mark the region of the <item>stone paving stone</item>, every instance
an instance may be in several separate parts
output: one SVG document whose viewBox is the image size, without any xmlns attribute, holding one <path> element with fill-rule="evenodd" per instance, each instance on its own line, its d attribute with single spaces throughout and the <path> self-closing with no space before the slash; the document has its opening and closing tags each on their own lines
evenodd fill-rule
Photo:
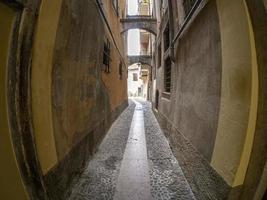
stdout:
<svg viewBox="0 0 267 200">
<path fill-rule="evenodd" d="M 142 103 L 144 111 L 145 128 L 147 145 L 149 165 L 150 165 L 150 172 L 151 192 L 154 200 L 196 200 L 187 181 L 186 180 L 177 160 L 172 153 L 169 144 L 160 127 L 151 109 L 150 103 L 139 99 L 139 102 Z"/>
<path fill-rule="evenodd" d="M 70 196 L 69 200 L 112 200 L 114 195 L 116 184 L 118 178 L 120 167 L 128 137 L 133 115 L 134 111 L 135 105 L 132 101 L 129 101 L 129 106 L 120 116 L 114 123 L 108 132 L 106 136 L 100 146 L 97 152 L 89 163 L 87 167 L 77 183 L 74 187 Z"/>
<path fill-rule="evenodd" d="M 86 169 L 73 189 L 69 200 L 113 200 L 122 160 L 126 145 L 134 111 L 135 105 L 130 99 L 129 106 L 114 123 L 101 144 L 98 151 L 88 165 Z M 177 161 L 173 155 L 168 142 L 161 130 L 148 102 L 137 99 L 143 105 L 145 130 L 147 147 L 147 153 L 149 168 L 149 173 L 151 188 L 151 192 L 154 200 L 196 200 L 191 190 Z"/>
</svg>

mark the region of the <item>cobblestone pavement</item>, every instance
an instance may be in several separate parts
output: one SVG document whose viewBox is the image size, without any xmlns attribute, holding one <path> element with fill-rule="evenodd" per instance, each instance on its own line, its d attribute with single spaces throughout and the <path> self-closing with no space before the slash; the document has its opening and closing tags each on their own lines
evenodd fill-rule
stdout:
<svg viewBox="0 0 267 200">
<path fill-rule="evenodd" d="M 159 125 L 151 109 L 150 102 L 138 100 L 143 105 L 144 113 L 144 120 L 146 136 L 148 156 L 150 174 L 151 192 L 154 200 L 196 200 L 192 192 L 188 183 L 185 178 L 181 168 L 180 167 L 178 162 L 172 153 L 168 142 L 166 138 L 163 134 Z"/>
<path fill-rule="evenodd" d="M 135 107 L 135 104 L 131 101 L 129 101 L 129 106 L 119 117 L 113 124 L 100 146 L 97 152 L 93 158 L 89 163 L 85 171 L 82 175 L 78 183 L 74 187 L 71 195 L 69 200 L 112 200 L 114 195 L 116 183 L 118 178 L 119 172 L 120 167 L 128 137 L 130 129 L 132 119 Z"/>
<path fill-rule="evenodd" d="M 114 123 L 99 148 L 99 150 L 94 157 L 89 163 L 85 171 L 78 182 L 73 189 L 72 193 L 69 200 L 112 200 L 114 195 L 118 178 L 120 168 L 130 129 L 135 106 L 135 105 L 130 99 L 129 106 Z M 151 188 L 151 192 L 154 200 L 195 200 L 194 196 L 189 186 L 177 161 L 173 155 L 169 146 L 168 142 L 162 132 L 148 102 L 143 101 L 140 99 L 135 99 L 143 105 L 145 130 L 147 147 L 147 153 L 149 165 L 149 171 Z"/>
</svg>

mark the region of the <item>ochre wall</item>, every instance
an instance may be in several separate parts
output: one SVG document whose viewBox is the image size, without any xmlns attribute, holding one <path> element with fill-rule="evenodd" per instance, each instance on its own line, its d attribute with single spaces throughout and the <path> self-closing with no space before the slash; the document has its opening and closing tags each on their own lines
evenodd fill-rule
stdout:
<svg viewBox="0 0 267 200">
<path fill-rule="evenodd" d="M 241 198 L 243 200 L 251 200 L 256 193 L 258 186 L 266 190 L 267 186 L 267 181 L 264 185 L 259 185 L 261 177 L 265 177 L 264 166 L 266 165 L 267 157 L 267 125 L 266 121 L 267 117 L 267 89 L 267 77 L 267 40 L 266 36 L 267 30 L 267 13 L 266 4 L 264 7 L 264 1 L 245 0 L 248 8 L 254 35 L 257 56 L 259 84 L 258 110 L 257 115 L 256 128 L 250 160 L 246 175 L 245 181 L 243 185 L 243 192 Z M 258 193 L 257 196 L 263 195 L 264 191 L 258 190 L 263 192 L 262 194 Z M 262 199 L 260 198 L 255 198 L 255 200 Z"/>
<path fill-rule="evenodd" d="M 250 156 L 255 128 L 257 108 L 258 88 L 258 75 L 253 31 L 251 30 L 250 19 L 244 1 L 240 0 L 234 1 L 218 0 L 217 4 L 220 21 L 221 36 L 222 44 L 222 87 L 220 108 L 219 121 L 216 140 L 211 164 L 214 168 L 227 182 L 231 186 L 237 186 L 243 183 Z"/>
<path fill-rule="evenodd" d="M 54 51 L 53 66 L 53 71 L 52 75 L 53 79 L 52 89 L 53 99 L 53 110 L 54 126 L 58 156 L 61 160 L 71 150 L 73 145 L 77 144 L 83 137 L 91 132 L 100 121 L 104 118 L 105 114 L 111 112 L 109 102 L 108 94 L 102 83 L 100 78 L 102 59 L 102 53 L 104 41 L 104 27 L 94 2 L 79 1 L 74 3 L 70 0 L 63 1 L 59 24 Z"/>
<path fill-rule="evenodd" d="M 112 1 L 103 1 L 103 7 L 109 24 L 115 40 L 117 44 L 120 51 L 120 55 L 112 41 L 111 58 L 110 73 L 102 72 L 102 79 L 106 88 L 109 92 L 111 109 L 116 108 L 120 104 L 122 100 L 127 98 L 127 74 L 126 63 L 121 63 L 123 64 L 122 68 L 124 73 L 123 79 L 121 81 L 119 78 L 119 65 L 121 60 L 126 59 L 125 54 L 127 50 L 124 49 L 124 45 L 122 37 L 126 36 L 125 34 L 121 34 L 121 24 L 118 18 L 123 18 L 122 14 L 125 13 L 123 9 L 125 6 L 125 0 L 119 0 L 119 6 L 120 8 L 118 17 L 112 4 Z M 111 42 L 112 40 L 111 36 L 107 29 L 106 30 L 105 38 L 106 36 Z"/>
<path fill-rule="evenodd" d="M 121 56 L 119 54 L 104 23 L 96 4 L 94 1 L 81 1 L 77 2 L 72 0 L 54 1 L 42 1 L 34 40 L 32 75 L 32 103 L 34 131 L 38 156 L 42 169 L 43 173 L 47 174 L 50 170 L 58 165 L 60 161 L 64 160 L 71 150 L 89 134 L 118 107 L 126 101 L 127 97 L 127 92 L 126 71 L 123 65 L 123 78 L 119 80 L 119 64 L 121 60 L 123 63 L 125 58 L 123 41 L 120 32 L 120 23 L 111 4 L 105 14 L 111 18 L 109 22 L 112 28 L 115 39 L 120 52 Z M 103 58 L 104 37 L 109 37 L 111 44 L 111 73 L 107 74 L 102 72 L 103 66 L 102 62 Z M 93 146 L 104 134 L 97 136 L 93 136 Z"/>
<path fill-rule="evenodd" d="M 8 7 L 2 3 L 0 3 L 0 67 L 0 164 L 0 198 L 4 200 L 8 199 L 21 200 L 27 199 L 27 194 L 24 187 L 17 164 L 12 144 L 11 135 L 9 126 L 7 106 L 7 70 L 10 42 L 12 37 L 13 25 L 15 18 L 15 11 Z"/>
<path fill-rule="evenodd" d="M 38 157 L 43 173 L 47 173 L 58 161 L 55 144 L 52 115 L 52 99 L 51 95 L 52 85 L 52 76 L 51 78 L 52 71 L 53 53 L 58 25 L 59 15 L 61 8 L 61 1 L 47 0 L 46 1 L 42 1 L 40 9 L 39 16 L 36 28 L 36 33 L 34 38 L 34 42 L 32 66 L 32 79 L 31 83 L 32 93 L 32 109 L 33 125 Z"/>
</svg>

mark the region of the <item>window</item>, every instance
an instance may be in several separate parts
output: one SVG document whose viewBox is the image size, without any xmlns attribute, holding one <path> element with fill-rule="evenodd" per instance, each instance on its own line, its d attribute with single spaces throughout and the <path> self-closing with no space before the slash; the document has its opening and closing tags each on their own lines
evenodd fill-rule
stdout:
<svg viewBox="0 0 267 200">
<path fill-rule="evenodd" d="M 110 71 L 110 60 L 111 62 L 110 53 L 110 43 L 108 39 L 106 40 L 108 41 L 104 42 L 103 58 L 103 63 L 105 68 L 104 69 L 105 72 L 109 73 Z"/>
<path fill-rule="evenodd" d="M 133 73 L 133 81 L 138 81 L 138 78 L 137 73 Z"/>
<path fill-rule="evenodd" d="M 159 91 L 157 88 L 155 96 L 155 107 L 158 111 L 159 101 Z"/>
<path fill-rule="evenodd" d="M 161 67 L 161 55 L 162 57 L 161 48 L 161 43 L 158 47 L 158 68 Z"/>
<path fill-rule="evenodd" d="M 154 80 L 152 78 L 153 71 L 153 68 L 154 67 L 150 66 L 149 77 L 150 81 Z"/>
<path fill-rule="evenodd" d="M 112 0 L 113 7 L 115 11 L 117 16 L 119 15 L 119 11 L 118 0 Z"/>
<path fill-rule="evenodd" d="M 169 57 L 165 60 L 164 67 L 164 86 L 165 92 L 166 92 L 170 93 L 171 91 L 171 60 Z"/>
<path fill-rule="evenodd" d="M 193 7 L 196 2 L 196 0 L 183 0 L 184 11 L 185 13 L 185 19 Z"/>
<path fill-rule="evenodd" d="M 120 60 L 119 69 L 119 79 L 122 80 L 123 73 L 122 68 L 122 62 Z"/>
<path fill-rule="evenodd" d="M 170 45 L 170 41 L 169 26 L 169 22 L 168 22 L 164 31 L 164 51 L 168 50 L 168 49 Z"/>
</svg>

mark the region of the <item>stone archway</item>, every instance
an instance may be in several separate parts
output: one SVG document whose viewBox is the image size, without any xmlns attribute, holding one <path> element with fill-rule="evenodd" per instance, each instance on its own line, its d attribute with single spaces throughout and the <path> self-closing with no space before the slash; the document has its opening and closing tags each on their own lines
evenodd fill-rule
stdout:
<svg viewBox="0 0 267 200">
<path fill-rule="evenodd" d="M 127 18 L 123 19 L 120 20 L 122 24 L 122 29 L 123 27 L 122 33 L 123 33 L 131 29 L 142 29 L 147 31 L 155 35 L 157 34 L 157 20 L 148 16 L 142 16 L 138 15 L 140 16 L 127 16 Z"/>
<path fill-rule="evenodd" d="M 128 66 L 130 66 L 135 63 L 139 63 L 151 66 L 152 57 L 149 55 L 139 55 L 137 56 L 128 56 Z"/>
</svg>

